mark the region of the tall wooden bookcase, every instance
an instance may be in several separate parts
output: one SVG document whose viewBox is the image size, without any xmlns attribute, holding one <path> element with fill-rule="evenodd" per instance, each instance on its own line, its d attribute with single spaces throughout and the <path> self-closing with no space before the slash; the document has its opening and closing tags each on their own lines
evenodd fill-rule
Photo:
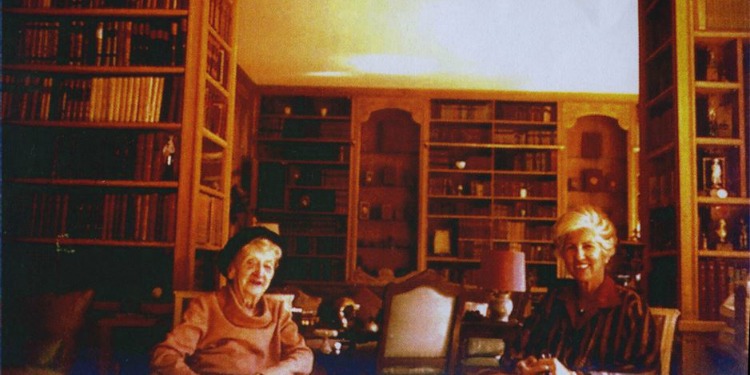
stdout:
<svg viewBox="0 0 750 375">
<path fill-rule="evenodd" d="M 646 252 L 651 273 L 648 281 L 649 299 L 652 304 L 676 307 L 681 310 L 684 329 L 682 373 L 697 373 L 706 370 L 696 367 L 700 362 L 700 343 L 691 332 L 711 330 L 719 318 L 719 307 L 728 295 L 733 282 L 747 277 L 750 258 L 747 236 L 750 220 L 750 195 L 748 183 L 748 118 L 750 67 L 750 6 L 746 1 L 668 0 L 643 0 L 639 2 L 640 24 L 640 98 L 642 146 L 641 210 L 645 236 L 648 240 Z"/>
<path fill-rule="evenodd" d="M 430 268 L 451 269 L 460 271 L 462 267 L 478 268 L 481 251 L 520 251 L 526 253 L 528 274 L 534 285 L 548 285 L 556 276 L 556 263 L 551 252 L 551 228 L 556 219 L 561 198 L 558 163 L 560 156 L 558 141 L 557 101 L 464 100 L 438 99 L 431 102 L 431 120 L 429 125 L 426 233 L 427 237 L 427 261 Z"/>
<path fill-rule="evenodd" d="M 323 282 L 344 282 L 347 278 L 347 250 L 350 244 L 350 197 L 352 132 L 351 119 L 351 99 L 345 96 L 313 96 L 280 94 L 260 96 L 260 113 L 254 135 L 256 145 L 254 159 L 256 182 L 252 205 L 255 209 L 255 218 L 261 222 L 276 223 L 287 242 L 284 257 L 275 279 L 288 281 Z"/>
<path fill-rule="evenodd" d="M 230 0 L 92 1 L 49 2 L 45 5 L 19 0 L 4 3 L 2 115 L 3 189 L 3 284 L 7 292 L 29 293 L 55 289 L 94 288 L 100 300 L 146 300 L 157 287 L 169 296 L 172 289 L 208 288 L 214 283 L 208 259 L 225 242 L 228 231 L 229 191 L 236 60 L 235 15 L 236 2 Z"/>
</svg>

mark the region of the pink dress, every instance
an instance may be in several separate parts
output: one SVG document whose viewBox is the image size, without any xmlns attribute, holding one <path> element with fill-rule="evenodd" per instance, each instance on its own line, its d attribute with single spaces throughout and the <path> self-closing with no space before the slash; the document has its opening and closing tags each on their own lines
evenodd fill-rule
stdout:
<svg viewBox="0 0 750 375">
<path fill-rule="evenodd" d="M 263 312 L 260 316 L 251 316 L 241 308 L 231 294 L 230 288 L 224 287 L 219 291 L 194 299 L 184 314 L 183 322 L 174 328 L 167 336 L 166 340 L 156 346 L 153 351 L 150 365 L 152 373 L 161 374 L 293 374 L 309 374 L 313 367 L 313 353 L 305 344 L 304 338 L 299 334 L 297 326 L 292 320 L 291 312 L 285 309 L 282 302 L 263 296 L 257 307 Z"/>
</svg>

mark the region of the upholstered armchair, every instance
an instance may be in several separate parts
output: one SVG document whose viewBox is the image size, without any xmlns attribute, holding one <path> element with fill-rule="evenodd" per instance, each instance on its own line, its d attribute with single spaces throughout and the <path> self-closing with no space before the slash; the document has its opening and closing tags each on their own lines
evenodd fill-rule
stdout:
<svg viewBox="0 0 750 375">
<path fill-rule="evenodd" d="M 78 339 L 94 294 L 93 289 L 59 294 L 45 294 L 24 299 L 13 306 L 7 305 L 3 310 L 2 355 L 2 374 L 45 375 L 61 375 L 70 373 L 77 358 L 78 350 Z"/>
<path fill-rule="evenodd" d="M 453 373 L 458 339 L 458 328 L 463 312 L 462 289 L 460 285 L 450 283 L 433 270 L 427 270 L 401 282 L 389 284 L 385 290 L 383 328 L 378 350 L 377 367 L 378 374 L 436 374 Z"/>
</svg>

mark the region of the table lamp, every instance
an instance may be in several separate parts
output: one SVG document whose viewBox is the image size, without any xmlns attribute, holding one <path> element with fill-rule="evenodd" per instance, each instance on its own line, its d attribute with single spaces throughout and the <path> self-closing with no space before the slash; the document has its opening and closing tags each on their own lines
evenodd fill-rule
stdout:
<svg viewBox="0 0 750 375">
<path fill-rule="evenodd" d="M 499 321 L 508 322 L 510 316 L 513 309 L 513 304 L 510 293 L 513 292 L 523 292 L 526 290 L 525 271 L 525 255 L 523 252 L 507 250 L 485 250 L 482 253 L 479 275 L 478 285 L 482 287 L 493 291 L 493 298 L 490 302 L 490 308 L 491 312 Z"/>
</svg>

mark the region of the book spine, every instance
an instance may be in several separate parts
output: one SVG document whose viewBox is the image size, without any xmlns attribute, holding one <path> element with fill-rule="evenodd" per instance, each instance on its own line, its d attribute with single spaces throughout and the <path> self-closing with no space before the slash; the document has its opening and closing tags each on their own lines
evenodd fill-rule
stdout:
<svg viewBox="0 0 750 375">
<path fill-rule="evenodd" d="M 707 283 L 708 275 L 708 269 L 706 260 L 700 260 L 699 263 L 699 299 L 702 301 L 707 301 L 708 295 Z M 700 303 L 699 306 L 699 316 L 703 319 L 707 319 L 709 314 L 708 303 Z"/>
<path fill-rule="evenodd" d="M 706 300 L 707 308 L 707 319 L 711 320 L 715 320 L 718 315 L 718 311 L 719 303 L 717 295 L 718 292 L 716 283 L 717 279 L 716 274 L 716 262 L 714 259 L 710 259 L 706 261 L 707 263 L 707 296 Z"/>
</svg>

